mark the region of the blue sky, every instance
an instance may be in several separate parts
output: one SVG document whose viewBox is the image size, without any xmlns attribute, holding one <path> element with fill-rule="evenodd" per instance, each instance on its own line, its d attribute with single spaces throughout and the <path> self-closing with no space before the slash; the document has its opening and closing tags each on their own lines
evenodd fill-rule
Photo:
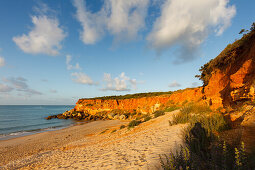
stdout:
<svg viewBox="0 0 255 170">
<path fill-rule="evenodd" d="M 142 92 L 178 90 L 189 87 L 200 86 L 201 82 L 193 76 L 199 73 L 199 69 L 202 65 L 218 55 L 227 45 L 240 37 L 239 32 L 242 28 L 249 29 L 251 24 L 255 21 L 255 0 L 207 0 L 139 0 L 108 0 L 86 1 L 79 0 L 67 1 L 57 0 L 53 1 L 49 0 L 42 1 L 30 0 L 26 1 L 12 0 L 2 0 L 0 4 L 0 104 L 73 104 L 80 98 L 113 95 L 119 95 Z"/>
</svg>

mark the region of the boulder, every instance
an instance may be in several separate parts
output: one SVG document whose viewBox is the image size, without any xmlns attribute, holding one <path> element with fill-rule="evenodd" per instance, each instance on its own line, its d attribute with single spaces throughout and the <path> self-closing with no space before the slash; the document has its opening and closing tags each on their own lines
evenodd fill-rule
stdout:
<svg viewBox="0 0 255 170">
<path fill-rule="evenodd" d="M 44 119 L 49 120 L 55 118 L 57 118 L 57 115 L 52 115 L 47 117 Z"/>
</svg>

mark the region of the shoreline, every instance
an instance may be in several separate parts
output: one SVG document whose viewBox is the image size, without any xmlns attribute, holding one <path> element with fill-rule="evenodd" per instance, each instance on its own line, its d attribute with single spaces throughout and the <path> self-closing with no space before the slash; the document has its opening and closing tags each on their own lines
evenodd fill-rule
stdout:
<svg viewBox="0 0 255 170">
<path fill-rule="evenodd" d="M 78 120 L 72 120 L 75 122 L 67 125 L 64 125 L 56 127 L 50 127 L 42 129 L 39 129 L 27 131 L 20 131 L 14 132 L 7 134 L 1 134 L 0 137 L 0 142 L 3 141 L 17 138 L 21 137 L 28 136 L 41 133 L 54 131 L 61 130 L 67 128 L 69 128 L 73 126 L 77 126 L 92 122 L 94 121 L 85 121 L 81 120 L 77 121 Z M 19 133 L 21 133 L 17 135 L 13 135 L 11 134 L 16 134 Z"/>
<path fill-rule="evenodd" d="M 175 151 L 182 143 L 182 130 L 187 126 L 184 124 L 180 125 L 170 126 L 168 121 L 171 119 L 172 115 L 178 112 L 178 111 L 169 112 L 162 116 L 150 120 L 130 129 L 126 128 L 120 129 L 120 125 L 127 125 L 130 121 L 110 120 L 100 120 L 55 131 L 41 133 L 23 137 L 7 140 L 9 141 L 0 141 L 0 160 L 3 160 L 0 165 L 0 169 L 59 169 L 63 168 L 72 169 L 154 169 L 160 169 L 160 160 L 159 155 L 169 154 L 171 151 Z"/>
<path fill-rule="evenodd" d="M 115 121 L 96 121 L 82 124 L 78 124 L 67 127 L 61 129 L 28 135 L 4 140 L 0 140 L 0 167 L 6 164 L 11 161 L 13 161 L 27 157 L 37 153 L 52 150 L 58 149 L 69 143 L 85 138 L 83 137 L 97 131 L 103 130 L 106 128 L 122 124 L 124 123 L 117 120 Z M 99 123 L 100 127 L 96 128 Z"/>
</svg>

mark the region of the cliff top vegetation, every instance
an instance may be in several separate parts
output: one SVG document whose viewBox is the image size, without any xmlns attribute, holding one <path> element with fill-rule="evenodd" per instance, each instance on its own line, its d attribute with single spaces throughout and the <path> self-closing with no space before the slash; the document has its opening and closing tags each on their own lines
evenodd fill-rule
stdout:
<svg viewBox="0 0 255 170">
<path fill-rule="evenodd" d="M 172 91 L 168 91 L 166 92 L 154 92 L 142 93 L 130 94 L 115 96 L 117 95 L 113 96 L 105 96 L 101 97 L 89 98 L 82 98 L 85 99 L 96 99 L 109 100 L 113 99 L 111 100 L 116 100 L 127 99 L 136 98 L 149 97 L 156 96 L 165 95 L 169 95 L 173 93 Z"/>
<path fill-rule="evenodd" d="M 186 90 L 190 90 L 195 88 L 187 88 L 185 89 L 180 89 L 176 91 L 159 92 L 154 92 L 142 93 L 130 94 L 115 96 L 117 95 L 111 96 L 96 97 L 92 98 L 82 98 L 81 100 L 91 99 L 96 100 L 96 99 L 107 100 L 116 100 L 129 99 L 133 99 L 147 97 L 154 97 L 164 95 L 170 95 L 174 93 L 178 93 L 182 92 Z"/>
<path fill-rule="evenodd" d="M 215 58 L 211 60 L 207 63 L 202 66 L 201 67 L 199 70 L 201 73 L 200 75 L 196 75 L 196 77 L 200 79 L 203 83 L 203 87 L 204 86 L 208 85 L 211 74 L 213 70 L 218 69 L 222 70 L 226 68 L 225 67 L 230 65 L 240 58 L 242 56 L 238 54 L 241 54 L 245 50 L 250 47 L 250 42 L 255 39 L 255 22 L 254 22 L 249 30 L 242 29 L 239 33 L 239 34 L 243 34 L 242 38 L 238 40 L 231 44 L 228 44 L 226 48 Z"/>
</svg>

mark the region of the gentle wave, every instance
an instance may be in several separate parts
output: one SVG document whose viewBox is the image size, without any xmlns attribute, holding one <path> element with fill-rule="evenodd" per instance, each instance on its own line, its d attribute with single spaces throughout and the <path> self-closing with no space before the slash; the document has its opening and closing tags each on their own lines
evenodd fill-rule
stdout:
<svg viewBox="0 0 255 170">
<path fill-rule="evenodd" d="M 24 131 L 15 132 L 7 134 L 0 134 L 0 140 L 3 140 L 17 137 L 29 135 L 42 132 L 51 131 L 61 129 L 66 127 L 67 126 L 60 125 L 58 126 L 54 126 L 46 128 L 40 129 L 36 129 Z"/>
<path fill-rule="evenodd" d="M 39 126 L 52 124 L 52 122 L 49 122 L 47 123 L 35 124 L 23 126 L 14 126 L 6 128 L 0 128 L 0 130 L 7 130 L 18 129 L 30 127 L 30 128 L 34 127 L 38 127 Z M 39 129 L 35 129 L 33 130 L 37 130 Z"/>
<path fill-rule="evenodd" d="M 44 118 L 50 115 L 52 115 L 58 113 L 62 113 L 73 108 L 75 106 L 67 105 L 61 105 L 63 106 L 57 105 L 56 106 L 50 105 L 45 105 L 41 106 L 37 105 L 23 105 L 25 106 L 19 105 L 0 105 L 0 139 L 4 138 L 7 136 L 17 136 L 40 132 L 47 130 L 55 130 L 56 128 L 69 126 L 76 123 L 74 121 L 69 119 L 67 120 L 51 119 L 53 120 L 45 120 Z"/>
</svg>

